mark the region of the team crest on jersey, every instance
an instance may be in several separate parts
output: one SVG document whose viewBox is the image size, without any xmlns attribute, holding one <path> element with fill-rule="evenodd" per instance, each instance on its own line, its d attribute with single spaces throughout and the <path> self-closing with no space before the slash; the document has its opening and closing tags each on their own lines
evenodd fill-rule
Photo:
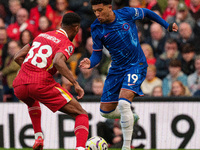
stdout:
<svg viewBox="0 0 200 150">
<path fill-rule="evenodd" d="M 125 31 L 129 30 L 130 26 L 128 23 L 124 23 L 122 27 Z"/>
</svg>

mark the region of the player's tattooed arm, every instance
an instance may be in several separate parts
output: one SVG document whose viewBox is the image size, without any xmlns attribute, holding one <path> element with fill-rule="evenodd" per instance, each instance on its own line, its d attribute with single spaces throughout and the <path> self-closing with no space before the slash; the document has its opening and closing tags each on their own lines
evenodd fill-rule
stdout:
<svg viewBox="0 0 200 150">
<path fill-rule="evenodd" d="M 14 57 L 14 61 L 21 66 L 26 56 L 29 51 L 31 46 L 29 45 L 31 44 L 26 44 L 21 50 L 16 53 Z"/>
</svg>

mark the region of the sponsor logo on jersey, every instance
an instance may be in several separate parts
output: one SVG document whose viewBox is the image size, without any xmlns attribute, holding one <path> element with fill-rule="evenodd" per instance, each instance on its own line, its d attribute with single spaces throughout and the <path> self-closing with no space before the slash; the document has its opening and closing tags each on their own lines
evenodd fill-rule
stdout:
<svg viewBox="0 0 200 150">
<path fill-rule="evenodd" d="M 129 30 L 130 26 L 128 23 L 124 23 L 122 27 L 125 31 Z"/>
</svg>

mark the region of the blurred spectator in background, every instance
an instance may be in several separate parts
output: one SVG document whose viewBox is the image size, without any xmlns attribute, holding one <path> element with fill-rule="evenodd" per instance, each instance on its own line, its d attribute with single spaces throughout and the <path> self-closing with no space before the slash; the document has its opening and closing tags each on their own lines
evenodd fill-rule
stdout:
<svg viewBox="0 0 200 150">
<path fill-rule="evenodd" d="M 144 32 L 145 32 L 143 27 L 143 23 L 142 25 L 141 23 L 136 21 L 137 30 L 138 34 L 138 38 L 140 43 L 141 44 L 145 42 L 145 37 Z"/>
<path fill-rule="evenodd" d="M 163 86 L 157 86 L 153 88 L 151 95 L 153 97 L 162 97 L 163 96 L 162 87 Z"/>
<path fill-rule="evenodd" d="M 194 31 L 197 36 L 200 36 L 200 0 L 190 0 L 190 5 L 189 6 L 190 12 L 195 20 L 196 21 L 196 25 Z"/>
<path fill-rule="evenodd" d="M 69 10 L 69 4 L 68 0 L 56 0 L 56 4 L 55 17 L 54 21 L 56 29 L 59 29 L 60 28 L 60 24 L 62 20 L 62 17 L 65 13 L 72 12 L 74 11 Z"/>
<path fill-rule="evenodd" d="M 3 28 L 7 27 L 5 25 L 5 23 L 2 17 L 0 17 L 0 27 L 5 27 Z"/>
<path fill-rule="evenodd" d="M 175 16 L 169 18 L 168 20 L 169 22 L 173 21 L 171 22 L 176 22 L 178 26 L 181 22 L 185 22 L 189 23 L 192 28 L 193 29 L 195 25 L 195 21 L 193 17 L 191 15 L 185 3 L 183 2 L 185 1 L 180 1 L 177 7 L 177 11 Z"/>
<path fill-rule="evenodd" d="M 182 46 L 181 55 L 182 53 L 181 64 L 181 70 L 187 75 L 189 75 L 195 72 L 194 59 L 195 61 L 195 50 L 193 46 L 194 45 L 189 44 L 185 44 Z"/>
<path fill-rule="evenodd" d="M 192 29 L 193 30 L 195 26 L 195 21 L 193 17 L 191 15 L 187 7 L 184 2 L 185 1 L 180 1 L 177 7 L 177 11 L 175 16 L 171 17 L 170 16 L 167 20 L 167 22 L 176 22 L 179 27 L 180 23 L 185 22 L 189 24 L 190 24 L 190 25 Z M 178 34 L 179 36 L 178 32 L 173 32 L 175 33 L 169 33 L 171 38 L 179 39 L 177 38 L 179 38 Z"/>
<path fill-rule="evenodd" d="M 162 18 L 162 15 L 161 10 L 157 2 L 157 0 L 148 0 L 144 1 L 146 2 L 144 7 L 153 11 L 157 14 Z M 141 22 L 143 26 L 144 33 L 143 33 L 145 37 L 149 37 L 150 35 L 150 27 L 153 22 L 153 21 L 146 17 L 143 17 L 145 18 L 141 20 L 137 20 L 137 22 Z"/>
<path fill-rule="evenodd" d="M 82 42 L 83 46 L 85 46 L 87 38 L 90 36 L 90 26 L 96 18 L 93 12 L 90 2 L 90 0 L 69 0 L 69 9 L 79 14 L 81 18 L 81 22 L 82 36 Z"/>
<path fill-rule="evenodd" d="M 196 42 L 199 41 L 200 41 L 200 38 L 196 36 L 195 35 L 193 32 L 192 28 L 191 28 L 190 24 L 189 24 L 185 22 L 184 22 L 180 24 L 179 27 L 179 35 L 180 35 L 178 39 L 179 48 L 181 49 L 182 45 L 188 43 L 189 43 L 195 47 L 195 52 L 198 54 L 200 54 L 199 47 L 200 49 L 200 42 Z"/>
<path fill-rule="evenodd" d="M 87 57 L 88 58 L 90 57 L 93 51 L 93 46 L 92 48 L 93 44 L 92 38 L 91 36 L 87 38 L 85 47 L 83 51 L 82 55 L 79 59 L 77 63 L 76 70 L 76 74 L 77 76 L 80 72 L 80 68 L 78 66 L 80 63 L 80 61 Z M 102 59 L 100 63 L 99 63 L 97 67 L 96 67 L 100 74 L 105 74 L 107 73 L 108 65 L 110 62 L 110 58 L 106 56 L 106 55 L 103 51 L 102 55 Z"/>
<path fill-rule="evenodd" d="M 190 6 L 189 4 L 190 13 L 191 13 L 193 18 L 198 22 L 200 21 L 200 0 L 190 0 Z"/>
<path fill-rule="evenodd" d="M 195 58 L 195 69 L 196 69 L 194 73 L 188 76 L 188 86 L 190 91 L 192 95 L 199 90 L 200 90 L 200 55 L 196 55 Z"/>
<path fill-rule="evenodd" d="M 54 29 L 55 29 L 54 19 L 55 17 L 54 18 L 55 13 L 50 4 L 49 5 L 49 0 L 37 0 L 37 6 L 31 9 L 30 12 L 30 17 L 29 17 L 31 21 L 31 23 L 35 25 L 36 29 L 38 28 L 39 24 L 39 18 L 42 16 L 46 16 L 52 23 L 51 28 Z"/>
<path fill-rule="evenodd" d="M 3 3 L 1 1 L 0 4 L 0 18 L 4 21 L 7 15 L 6 9 Z"/>
<path fill-rule="evenodd" d="M 129 6 L 129 0 L 113 0 L 112 7 L 113 5 L 113 10 L 120 9 L 124 7 Z"/>
<path fill-rule="evenodd" d="M 34 33 L 34 37 L 38 36 L 41 32 L 42 33 L 52 30 L 51 25 L 52 24 L 50 20 L 45 16 L 40 16 L 39 21 L 38 27 L 36 31 Z"/>
<path fill-rule="evenodd" d="M 14 60 L 14 56 L 21 48 L 18 43 L 17 41 L 10 41 L 8 44 L 8 56 L 6 57 L 5 64 L 4 68 L 2 69 L 0 73 L 0 77 L 3 78 L 3 89 L 4 93 L 3 96 L 3 100 L 4 102 L 8 101 L 17 102 L 18 100 L 16 96 L 14 95 L 14 91 L 12 85 L 15 78 L 20 68 L 20 67 Z"/>
<path fill-rule="evenodd" d="M 80 68 L 80 73 L 78 75 L 77 81 L 84 90 L 86 95 L 88 94 L 92 94 L 92 83 L 94 79 L 95 78 L 100 77 L 100 75 L 97 69 L 96 68 L 86 69 Z"/>
<path fill-rule="evenodd" d="M 145 6 L 145 1 L 141 0 L 129 0 L 129 7 L 138 8 L 144 8 Z"/>
<path fill-rule="evenodd" d="M 170 60 L 175 59 L 181 60 L 181 54 L 178 49 L 178 46 L 176 40 L 169 38 L 165 43 L 165 49 L 164 47 L 165 52 L 160 55 L 157 59 L 156 64 L 157 72 L 156 76 L 161 79 L 163 79 L 169 72 L 168 68 L 169 66 Z"/>
<path fill-rule="evenodd" d="M 5 59 L 7 55 L 8 41 L 6 29 L 5 27 L 0 27 L 0 71 L 4 66 Z"/>
<path fill-rule="evenodd" d="M 176 12 L 177 6 L 179 2 L 179 0 L 167 0 L 167 6 L 163 13 L 163 19 L 166 20 L 169 18 L 167 17 L 171 17 L 176 15 Z"/>
<path fill-rule="evenodd" d="M 154 55 L 156 58 L 164 52 L 164 46 L 167 38 L 164 31 L 163 30 L 162 26 L 159 24 L 154 22 L 154 23 L 151 24 L 150 29 L 150 37 L 147 37 L 145 43 L 146 43 L 150 44 L 153 49 Z"/>
<path fill-rule="evenodd" d="M 33 37 L 32 33 L 28 30 L 25 30 L 20 33 L 20 38 L 19 43 L 21 47 L 22 47 L 29 43 L 33 41 Z"/>
<path fill-rule="evenodd" d="M 1 71 L 3 67 L 4 68 L 5 59 L 7 55 L 8 42 L 6 28 L 4 27 L 0 27 L 0 69 Z M 0 79 L 0 101 L 3 101 L 3 90 L 2 79 Z"/>
<path fill-rule="evenodd" d="M 191 96 L 191 94 L 188 88 L 189 87 L 184 86 L 182 82 L 180 81 L 173 81 L 171 90 L 169 94 L 169 96 Z"/>
<path fill-rule="evenodd" d="M 146 8 L 153 11 L 154 10 L 159 10 L 157 11 L 161 12 L 161 9 L 157 1 L 158 0 L 146 0 Z"/>
<path fill-rule="evenodd" d="M 158 86 L 162 86 L 162 80 L 157 77 L 156 76 L 156 69 L 155 65 L 148 65 L 147 71 L 146 78 L 143 83 L 142 82 L 141 88 L 145 96 L 150 96 L 152 92 L 154 87 Z"/>
<path fill-rule="evenodd" d="M 37 5 L 37 0 L 20 0 L 21 2 L 22 7 L 26 9 L 30 12 L 31 8 L 38 6 Z"/>
<path fill-rule="evenodd" d="M 150 64 L 155 65 L 156 61 L 156 58 L 154 56 L 152 47 L 148 44 L 144 43 L 140 45 L 142 46 L 141 47 L 143 51 L 147 61 L 147 64 Z"/>
<path fill-rule="evenodd" d="M 101 96 L 103 92 L 103 89 L 104 83 L 101 77 L 97 78 L 94 78 L 92 82 L 92 91 L 93 95 Z"/>
<path fill-rule="evenodd" d="M 17 19 L 16 20 L 16 15 L 19 9 L 22 8 L 20 0 L 9 0 L 8 2 L 9 10 L 8 14 L 6 16 L 5 20 L 6 26 L 11 25 L 9 24 L 14 24 L 15 23 Z"/>
<path fill-rule="evenodd" d="M 20 8 L 17 13 L 16 15 L 16 19 L 17 19 L 15 23 L 11 24 L 8 26 L 7 31 L 8 37 L 12 39 L 13 40 L 19 40 L 20 38 L 20 33 L 26 29 L 32 32 L 33 34 L 35 30 L 35 29 L 34 25 L 31 24 L 28 19 L 28 11 L 26 9 L 22 8 Z"/>
<path fill-rule="evenodd" d="M 187 86 L 187 75 L 182 72 L 181 69 L 181 63 L 180 61 L 176 59 L 172 59 L 169 64 L 169 73 L 163 80 L 162 89 L 163 87 L 163 96 L 168 96 L 170 92 L 172 86 L 172 82 L 177 80 L 182 82 L 184 86 Z"/>
</svg>

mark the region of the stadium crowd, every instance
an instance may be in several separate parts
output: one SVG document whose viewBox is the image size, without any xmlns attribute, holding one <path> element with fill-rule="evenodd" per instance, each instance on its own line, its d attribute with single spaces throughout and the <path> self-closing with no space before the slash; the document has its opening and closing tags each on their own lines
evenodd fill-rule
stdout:
<svg viewBox="0 0 200 150">
<path fill-rule="evenodd" d="M 132 7 L 147 8 L 155 12 L 169 23 L 175 22 L 179 27 L 178 32 L 166 32 L 160 25 L 145 18 L 141 21 L 137 21 L 138 36 L 149 66 L 147 72 L 147 76 L 141 87 L 146 96 L 200 96 L 200 0 L 117 0 L 113 0 L 113 9 L 119 9 L 127 6 Z M 1 0 L 0 3 L 0 101 L 6 102 L 9 101 L 19 101 L 15 96 L 13 90 L 12 83 L 20 68 L 14 61 L 13 57 L 23 46 L 32 41 L 35 37 L 41 33 L 52 30 L 59 29 L 63 13 L 74 12 L 79 14 L 81 18 L 81 28 L 79 32 L 76 36 L 73 42 L 76 48 L 75 53 L 68 61 L 68 65 L 79 83 L 85 91 L 86 95 L 101 95 L 104 81 L 107 74 L 111 61 L 110 55 L 106 49 L 103 50 L 103 57 L 100 63 L 96 68 L 90 69 L 82 69 L 78 67 L 80 59 L 91 56 L 93 43 L 90 33 L 90 26 L 95 19 L 95 16 L 91 8 L 90 0 Z M 54 77 L 60 84 L 74 94 L 74 90 L 70 82 L 57 73 Z"/>
</svg>

